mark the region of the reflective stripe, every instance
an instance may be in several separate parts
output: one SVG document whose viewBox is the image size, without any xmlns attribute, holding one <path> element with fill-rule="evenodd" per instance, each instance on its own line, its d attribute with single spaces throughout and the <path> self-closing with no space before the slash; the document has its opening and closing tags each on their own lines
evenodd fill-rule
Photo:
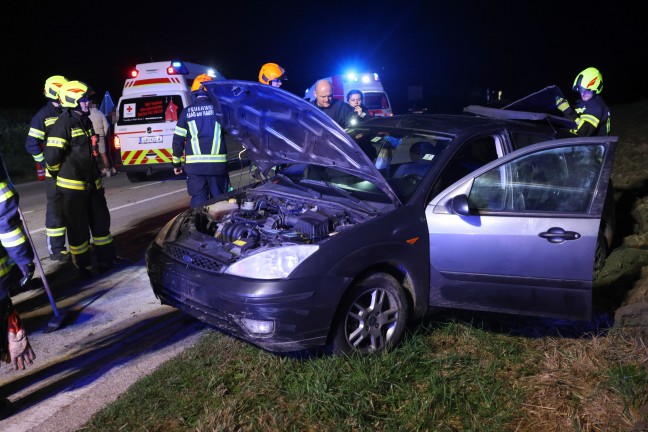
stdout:
<svg viewBox="0 0 648 432">
<path fill-rule="evenodd" d="M 60 138 L 52 137 L 48 137 L 47 140 L 46 146 L 51 147 L 65 148 L 67 143 L 67 140 Z"/>
<path fill-rule="evenodd" d="M 113 238 L 110 234 L 109 235 L 102 237 L 93 237 L 94 243 L 94 244 L 98 246 L 102 246 L 107 245 L 113 242 Z"/>
<path fill-rule="evenodd" d="M 46 118 L 44 122 L 46 126 L 50 126 L 54 124 L 56 122 L 57 118 L 58 117 L 52 117 L 50 118 Z"/>
<path fill-rule="evenodd" d="M 226 162 L 226 155 L 222 154 L 212 155 L 186 155 L 186 164 L 195 163 L 221 163 Z"/>
<path fill-rule="evenodd" d="M 596 128 L 598 127 L 600 121 L 596 116 L 589 114 L 582 114 L 580 117 L 581 121 L 586 121 L 591 124 Z"/>
<path fill-rule="evenodd" d="M 179 136 L 185 138 L 187 134 L 187 130 L 177 125 L 174 131 L 174 134 Z"/>
<path fill-rule="evenodd" d="M 81 128 L 72 128 L 71 131 L 71 137 L 73 138 L 83 136 L 87 135 L 86 134 L 85 130 Z"/>
<path fill-rule="evenodd" d="M 9 259 L 8 255 L 3 256 L 5 257 L 0 258 L 0 277 L 4 276 L 10 272 L 14 264 L 14 262 L 13 261 Z"/>
<path fill-rule="evenodd" d="M 60 175 L 56 179 L 57 186 L 64 188 L 83 191 L 85 188 L 86 182 L 84 181 L 75 180 L 62 178 Z"/>
<path fill-rule="evenodd" d="M 0 233 L 0 241 L 5 248 L 10 247 L 15 247 L 25 243 L 26 239 L 25 233 L 23 232 L 22 227 L 16 227 L 13 231 L 5 233 Z"/>
<path fill-rule="evenodd" d="M 0 182 L 0 203 L 4 202 L 11 198 L 14 194 L 13 188 L 8 181 L 4 181 Z"/>
<path fill-rule="evenodd" d="M 39 140 L 42 141 L 45 139 L 45 132 L 34 128 L 30 128 L 28 134 L 28 136 L 30 136 Z"/>
<path fill-rule="evenodd" d="M 44 157 L 43 153 L 39 153 L 41 154 L 33 155 L 32 155 L 34 160 L 39 163 L 45 162 L 44 161 Z"/>
<path fill-rule="evenodd" d="M 172 163 L 176 164 L 181 163 L 182 160 L 181 157 L 179 157 L 173 156 L 172 159 Z"/>
<path fill-rule="evenodd" d="M 89 242 L 87 241 L 82 244 L 78 246 L 74 246 L 70 244 L 69 247 L 70 253 L 76 255 L 82 254 L 89 251 Z"/>
<path fill-rule="evenodd" d="M 64 236 L 66 231 L 66 227 L 56 228 L 47 228 L 46 226 L 46 235 L 50 237 L 55 237 Z"/>
</svg>

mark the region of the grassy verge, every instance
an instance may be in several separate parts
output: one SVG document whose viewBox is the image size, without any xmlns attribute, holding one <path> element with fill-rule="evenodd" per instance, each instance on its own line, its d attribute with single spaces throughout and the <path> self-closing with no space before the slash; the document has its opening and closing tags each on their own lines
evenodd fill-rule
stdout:
<svg viewBox="0 0 648 432">
<path fill-rule="evenodd" d="M 644 365 L 648 360 L 647 348 L 620 334 L 605 337 L 589 334 L 576 338 L 520 336 L 484 329 L 480 323 L 452 320 L 421 325 L 397 350 L 381 356 L 348 358 L 320 356 L 301 358 L 273 355 L 216 332 L 210 333 L 194 348 L 184 353 L 132 387 L 126 395 L 94 417 L 84 431 L 126 430 L 165 431 L 554 431 L 629 431 L 640 417 L 639 408 L 647 402 L 648 373 Z"/>
</svg>

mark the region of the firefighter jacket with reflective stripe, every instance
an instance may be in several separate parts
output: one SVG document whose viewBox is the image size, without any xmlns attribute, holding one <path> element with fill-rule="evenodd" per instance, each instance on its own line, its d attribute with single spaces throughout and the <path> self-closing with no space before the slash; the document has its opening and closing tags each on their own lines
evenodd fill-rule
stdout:
<svg viewBox="0 0 648 432">
<path fill-rule="evenodd" d="M 587 101 L 579 100 L 576 102 L 574 107 L 571 107 L 564 111 L 565 116 L 574 120 L 577 125 L 571 132 L 579 136 L 605 136 L 610 134 L 610 129 L 611 117 L 609 108 L 601 96 L 595 94 L 592 98 Z"/>
<path fill-rule="evenodd" d="M 25 147 L 28 153 L 32 155 L 35 161 L 42 164 L 44 161 L 43 151 L 48 133 L 54 123 L 62 111 L 60 107 L 55 106 L 53 101 L 48 101 L 32 118 L 27 138 L 25 143 Z"/>
<path fill-rule="evenodd" d="M 198 95 L 194 103 L 186 107 L 180 114 L 175 130 L 172 144 L 173 150 L 172 162 L 174 167 L 180 167 L 182 154 L 185 153 L 185 164 L 184 169 L 187 174 L 202 175 L 227 175 L 227 151 L 220 124 L 216 122 L 214 108 L 207 95 Z"/>
<path fill-rule="evenodd" d="M 48 135 L 44 154 L 47 168 L 51 175 L 56 178 L 56 183 L 62 193 L 88 190 L 92 188 L 99 189 L 103 188 L 98 162 L 93 154 L 92 145 L 93 126 L 89 117 L 71 109 L 67 109 L 61 113 Z"/>
<path fill-rule="evenodd" d="M 0 301 L 8 296 L 12 280 L 15 284 L 16 271 L 15 264 L 24 265 L 31 263 L 34 259 L 34 254 L 26 234 L 24 226 L 21 219 L 18 207 L 19 201 L 18 194 L 8 177 L 4 163 L 0 154 Z"/>
</svg>

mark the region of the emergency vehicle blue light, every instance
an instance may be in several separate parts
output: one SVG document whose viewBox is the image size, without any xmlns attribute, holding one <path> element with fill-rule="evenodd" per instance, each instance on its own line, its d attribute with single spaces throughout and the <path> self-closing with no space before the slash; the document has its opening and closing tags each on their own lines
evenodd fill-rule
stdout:
<svg viewBox="0 0 648 432">
<path fill-rule="evenodd" d="M 374 81 L 380 81 L 379 77 L 377 73 L 372 74 L 374 75 Z"/>
<path fill-rule="evenodd" d="M 358 78 L 355 72 L 350 72 L 346 74 L 346 79 L 349 81 L 357 81 L 358 79 Z"/>
<path fill-rule="evenodd" d="M 182 74 L 188 74 L 189 72 L 185 65 L 182 62 L 178 61 L 172 61 L 171 65 L 167 68 L 167 72 L 169 75 Z"/>
<path fill-rule="evenodd" d="M 214 69 L 208 69 L 207 74 L 207 75 L 211 77 L 215 77 L 217 76 L 216 73 Z"/>
<path fill-rule="evenodd" d="M 372 80 L 371 79 L 369 75 L 363 75 L 362 78 L 362 82 L 364 83 L 368 83 Z"/>
</svg>

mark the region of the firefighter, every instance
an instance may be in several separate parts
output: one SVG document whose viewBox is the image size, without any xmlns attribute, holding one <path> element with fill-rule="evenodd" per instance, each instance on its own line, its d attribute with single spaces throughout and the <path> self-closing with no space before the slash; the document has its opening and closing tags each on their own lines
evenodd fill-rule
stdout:
<svg viewBox="0 0 648 432">
<path fill-rule="evenodd" d="M 68 241 L 73 264 L 84 275 L 92 275 L 92 265 L 90 238 L 91 233 L 99 271 L 110 267 L 117 261 L 110 229 L 110 214 L 108 209 L 98 163 L 94 153 L 93 138 L 94 132 L 89 115 L 88 85 L 79 81 L 69 81 L 61 87 L 59 97 L 63 110 L 49 132 L 45 149 L 46 167 L 52 176 L 56 178 L 56 185 L 63 197 L 63 213 L 67 228 Z"/>
<path fill-rule="evenodd" d="M 287 80 L 285 69 L 275 63 L 266 63 L 261 67 L 259 74 L 259 82 L 276 87 L 281 87 L 283 82 L 283 81 Z"/>
<path fill-rule="evenodd" d="M 575 79 L 572 87 L 573 91 L 580 93 L 581 99 L 577 101 L 574 107 L 571 107 L 569 103 L 564 97 L 556 97 L 556 106 L 562 112 L 565 117 L 572 119 L 576 122 L 576 128 L 570 131 L 579 136 L 604 136 L 610 134 L 610 127 L 611 117 L 609 108 L 600 95 L 603 88 L 603 79 L 599 70 L 593 67 L 588 67 L 579 73 Z"/>
<path fill-rule="evenodd" d="M 183 171 L 181 159 L 184 152 L 185 158 L 184 170 L 187 176 L 187 189 L 190 196 L 190 206 L 194 208 L 201 207 L 207 200 L 228 191 L 229 181 L 227 166 L 227 151 L 222 129 L 220 124 L 216 122 L 214 108 L 208 94 L 203 86 L 204 82 L 212 81 L 212 77 L 203 73 L 194 79 L 191 89 L 194 102 L 182 110 L 175 128 L 172 146 L 173 150 L 172 161 L 175 175 L 180 175 Z"/>
<path fill-rule="evenodd" d="M 3 362 L 8 363 L 16 370 L 24 370 L 27 365 L 31 365 L 36 357 L 23 327 L 19 316 L 12 303 L 10 295 L 26 284 L 34 273 L 34 254 L 26 234 L 19 212 L 19 196 L 8 176 L 4 163 L 0 153 L 0 358 Z M 5 418 L 11 414 L 11 403 L 6 399 L 0 399 L 0 419 Z"/>
<path fill-rule="evenodd" d="M 47 136 L 53 124 L 62 111 L 58 99 L 60 87 L 69 80 L 58 74 L 45 80 L 44 95 L 49 101 L 33 116 L 25 145 L 27 152 L 32 155 L 37 164 L 37 169 L 43 171 L 47 203 L 45 223 L 48 252 L 51 260 L 67 262 L 71 259 L 66 247 L 66 230 L 63 218 L 62 207 L 62 197 L 57 191 L 55 180 L 45 170 L 43 151 Z"/>
</svg>

